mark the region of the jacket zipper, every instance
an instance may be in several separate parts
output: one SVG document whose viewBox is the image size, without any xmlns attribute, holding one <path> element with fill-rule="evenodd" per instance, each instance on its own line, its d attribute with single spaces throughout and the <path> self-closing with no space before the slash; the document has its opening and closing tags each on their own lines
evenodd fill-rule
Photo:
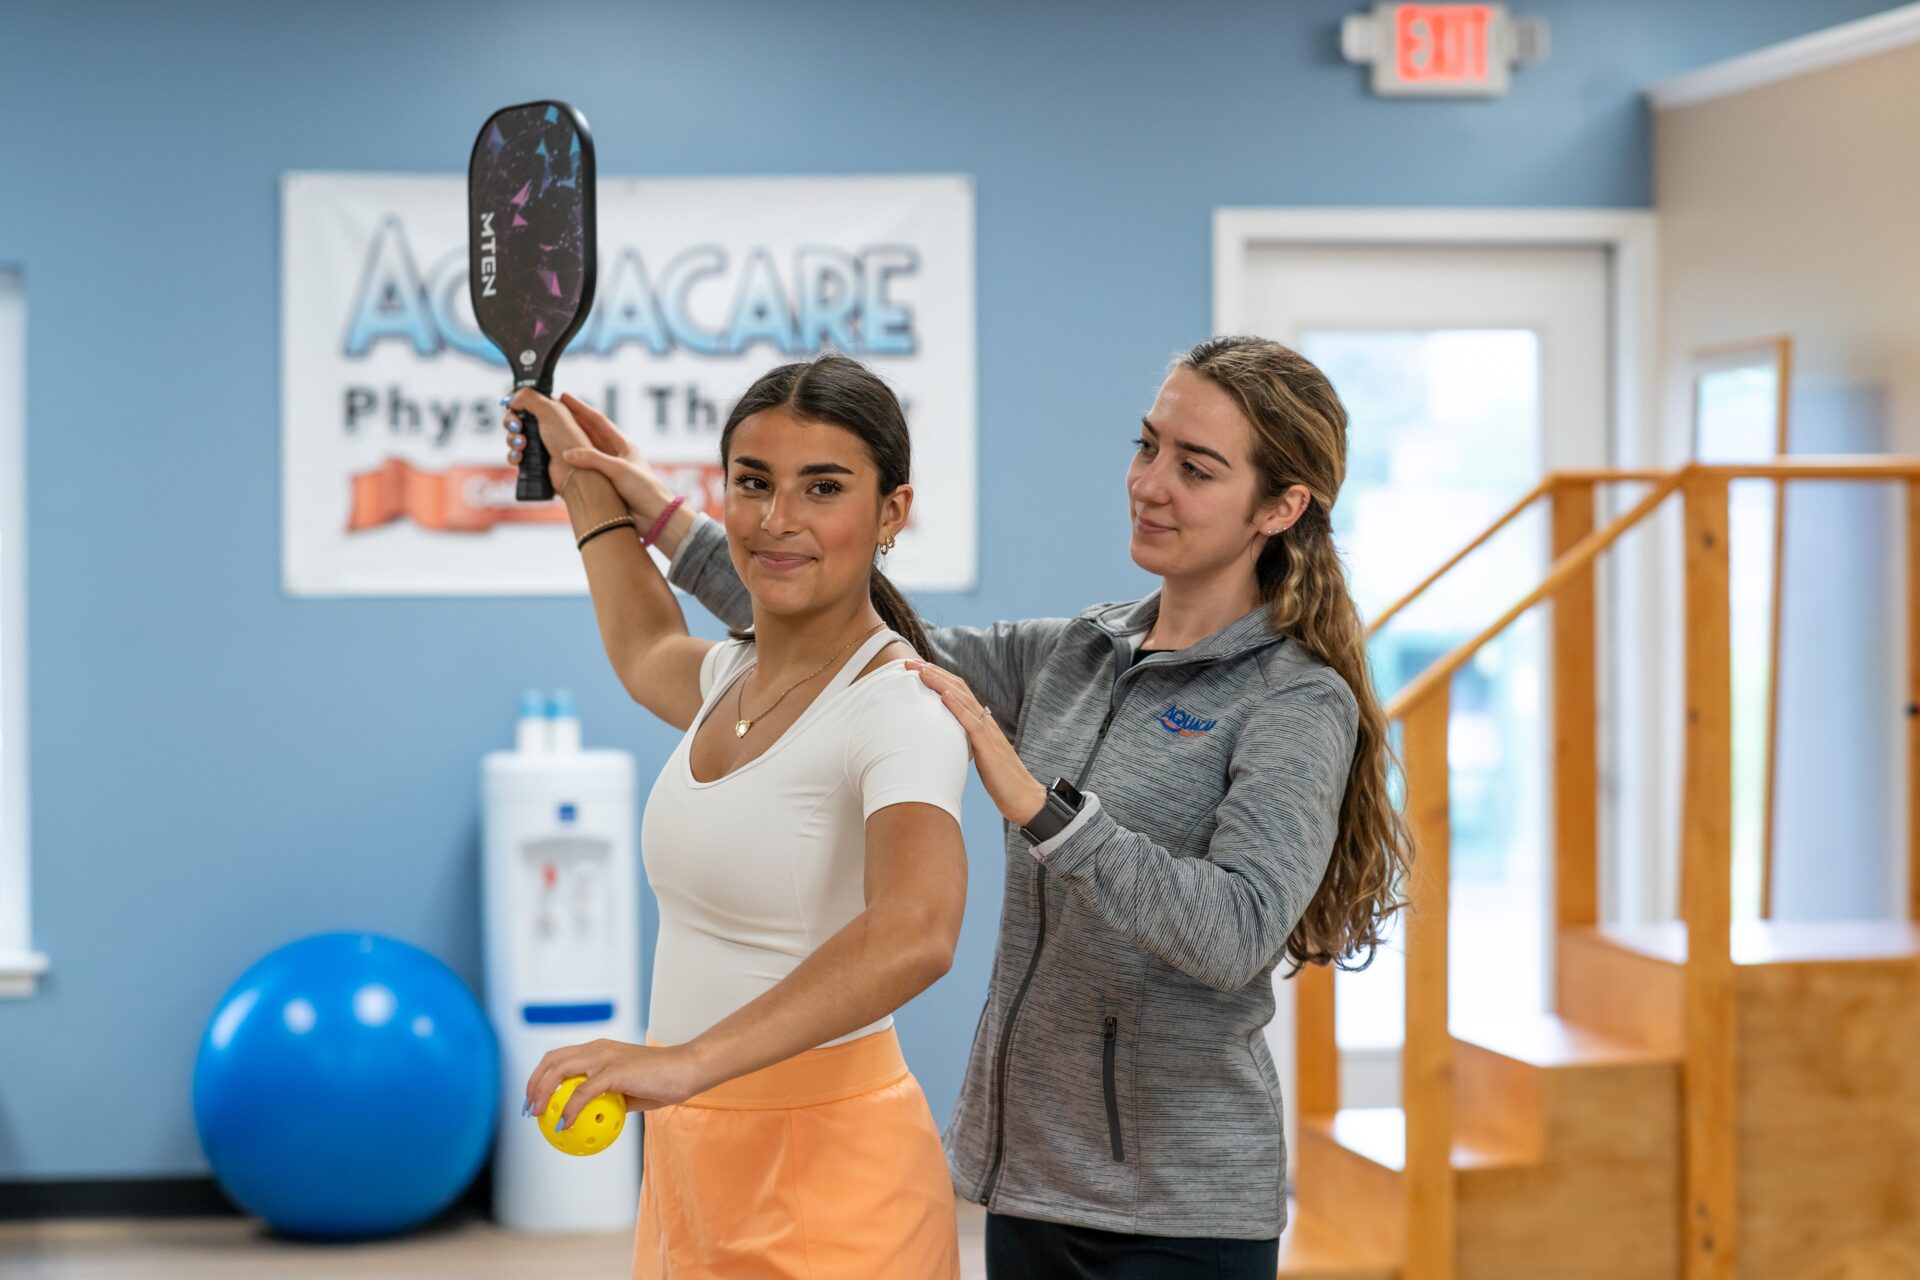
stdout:
<svg viewBox="0 0 1920 1280">
<path fill-rule="evenodd" d="M 995 1109 L 995 1135 L 992 1158 L 980 1198 L 983 1204 L 990 1204 L 999 1182 L 1005 1156 L 1005 1094 L 1012 1035 L 1038 965 L 1046 937 L 1047 917 L 1047 889 L 1043 865 L 1036 859 L 1033 863 L 1038 902 L 1037 929 L 1034 948 L 1019 987 L 1009 1007 L 996 1052 L 994 1095 Z M 1094 748 L 1080 774 L 1076 787 L 1082 786 L 1090 774 L 1117 710 L 1117 703 L 1110 698 L 1110 704 L 1097 731 Z"/>
<path fill-rule="evenodd" d="M 1012 1037 L 1040 959 L 1047 929 L 1046 883 L 1043 864 L 1034 859 L 1034 874 L 1038 900 L 1037 928 L 1033 952 L 1002 1026 L 996 1052 L 994 1085 L 995 1135 L 989 1169 L 980 1194 L 980 1202 L 990 1208 L 1005 1164 L 1005 1096 Z M 1116 655 L 1116 673 L 1110 694 L 1109 706 L 1097 730 L 1094 747 L 1074 786 L 1082 790 L 1090 776 L 1111 725 L 1124 699 L 1120 686 L 1139 666 L 1128 662 L 1131 652 L 1118 635 L 1108 633 Z M 1209 665 L 1222 655 L 1207 658 L 1159 665 Z M 1117 1125 L 1114 1130 L 1114 1150 L 1120 1151 Z"/>
<path fill-rule="evenodd" d="M 1105 1018 L 1103 1036 L 1103 1085 L 1113 1162 L 1124 1163 L 1124 1157 L 1115 1081 L 1117 1037 L 1117 1016 L 1110 1015 Z"/>
</svg>

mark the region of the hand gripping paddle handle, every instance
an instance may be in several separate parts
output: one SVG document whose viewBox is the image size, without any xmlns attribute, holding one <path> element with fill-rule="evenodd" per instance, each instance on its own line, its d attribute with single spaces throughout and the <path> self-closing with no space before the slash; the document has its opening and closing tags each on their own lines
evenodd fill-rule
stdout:
<svg viewBox="0 0 1920 1280">
<path fill-rule="evenodd" d="M 525 441 L 516 482 L 516 499 L 520 501 L 544 501 L 553 498 L 555 493 L 549 474 L 549 454 L 540 435 L 536 416 L 529 410 L 519 408 L 516 412 Z"/>
</svg>

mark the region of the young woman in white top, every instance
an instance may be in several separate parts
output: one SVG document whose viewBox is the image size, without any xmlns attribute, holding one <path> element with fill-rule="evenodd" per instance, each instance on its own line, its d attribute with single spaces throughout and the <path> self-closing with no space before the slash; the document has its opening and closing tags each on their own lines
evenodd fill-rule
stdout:
<svg viewBox="0 0 1920 1280">
<path fill-rule="evenodd" d="M 634 1277 L 957 1277 L 953 1197 L 936 1126 L 893 1036 L 891 1013 L 949 970 L 965 901 L 965 864 L 958 814 L 967 768 L 966 733 L 904 660 L 930 655 L 921 626 L 876 565 L 906 522 L 912 498 L 907 427 L 898 401 L 880 379 L 851 359 L 830 357 L 769 372 L 740 399 L 721 435 L 730 557 L 753 598 L 753 628 L 720 645 L 688 635 L 677 601 L 644 546 L 646 538 L 605 476 L 566 465 L 567 450 L 585 445 L 582 402 L 521 391 L 511 405 L 536 412 L 583 556 L 604 646 L 632 698 L 686 733 L 656 781 L 643 816 L 642 853 L 661 913 L 647 1046 L 600 1040 L 547 1053 L 527 1083 L 527 1112 L 537 1117 L 563 1079 L 584 1075 L 559 1123 L 571 1123 L 592 1096 L 615 1090 L 647 1113 Z"/>
</svg>

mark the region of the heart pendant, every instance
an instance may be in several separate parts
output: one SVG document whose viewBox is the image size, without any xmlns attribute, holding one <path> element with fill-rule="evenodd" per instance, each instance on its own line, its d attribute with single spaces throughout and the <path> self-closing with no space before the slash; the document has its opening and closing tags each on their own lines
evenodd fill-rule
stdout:
<svg viewBox="0 0 1920 1280">
<path fill-rule="evenodd" d="M 750 727 L 751 722 L 743 719 L 736 722 L 735 729 L 736 738 L 743 737 Z"/>
</svg>

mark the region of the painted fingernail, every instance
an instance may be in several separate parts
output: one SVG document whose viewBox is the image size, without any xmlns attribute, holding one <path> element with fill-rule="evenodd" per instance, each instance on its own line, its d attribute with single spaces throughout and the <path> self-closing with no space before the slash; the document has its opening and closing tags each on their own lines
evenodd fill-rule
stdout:
<svg viewBox="0 0 1920 1280">
<path fill-rule="evenodd" d="M 556 1121 L 553 1131 L 557 1133 L 565 1130 L 567 1126 L 567 1120 L 563 1117 Z"/>
<path fill-rule="evenodd" d="M 502 397 L 499 401 L 499 405 L 502 407 L 507 407 L 510 403 L 510 397 Z"/>
</svg>

